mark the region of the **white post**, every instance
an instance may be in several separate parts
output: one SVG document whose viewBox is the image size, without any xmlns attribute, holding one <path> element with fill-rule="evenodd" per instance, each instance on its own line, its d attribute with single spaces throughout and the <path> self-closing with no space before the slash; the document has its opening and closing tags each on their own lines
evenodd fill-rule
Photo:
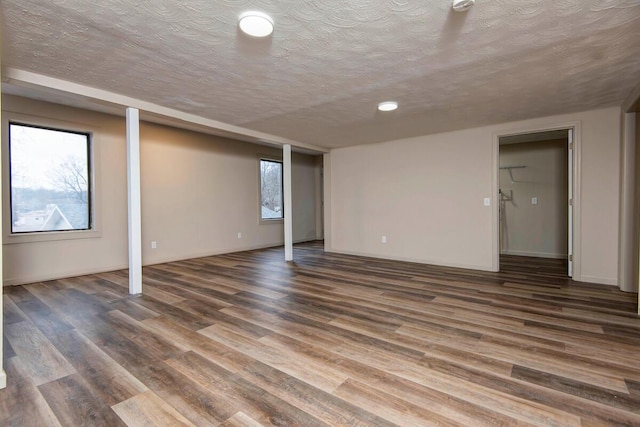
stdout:
<svg viewBox="0 0 640 427">
<path fill-rule="evenodd" d="M 3 365 L 4 356 L 3 341 L 3 325 L 4 321 L 3 312 L 3 266 L 2 247 L 3 249 L 2 240 L 2 234 L 0 231 L 0 389 L 6 388 L 6 380 L 7 380 Z M 0 188 L 2 188 L 2 173 L 1 168 L 2 160 L 0 155 Z M 2 209 L 0 209 L 0 225 L 3 224 L 2 215 Z M 0 103 L 0 112 L 1 110 L 1 101 Z M 1 92 L 0 94 L 0 100 L 1 98 Z"/>
<path fill-rule="evenodd" d="M 330 153 L 323 153 L 323 186 L 322 184 L 323 191 L 323 220 L 324 252 L 333 252 L 332 241 L 332 217 L 331 198 L 332 194 L 331 177 L 331 160 Z"/>
<path fill-rule="evenodd" d="M 292 203 L 292 174 L 291 151 L 291 145 L 285 144 L 283 147 L 283 176 L 284 180 L 283 184 L 284 208 L 284 228 L 285 250 L 285 261 L 293 261 L 293 252 Z"/>
<path fill-rule="evenodd" d="M 128 225 L 129 247 L 129 290 L 130 294 L 138 294 L 142 293 L 142 262 L 141 225 L 141 202 L 140 179 L 140 149 L 139 126 L 139 113 L 138 109 L 129 107 L 126 111 L 127 166 L 128 184 Z"/>
<path fill-rule="evenodd" d="M 621 176 L 620 207 L 619 246 L 619 268 L 618 273 L 620 289 L 627 292 L 637 292 L 637 288 L 635 267 L 636 263 L 634 249 L 636 245 L 637 236 L 634 231 L 635 219 L 635 209 L 636 203 L 635 199 L 636 143 L 636 113 L 625 113 L 624 117 L 623 126 Z"/>
</svg>

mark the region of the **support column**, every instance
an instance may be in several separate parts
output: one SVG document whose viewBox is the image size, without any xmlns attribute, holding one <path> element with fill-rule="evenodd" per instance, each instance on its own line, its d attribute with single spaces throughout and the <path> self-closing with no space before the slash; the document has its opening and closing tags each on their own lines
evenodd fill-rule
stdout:
<svg viewBox="0 0 640 427">
<path fill-rule="evenodd" d="M 3 364 L 4 356 L 3 341 L 3 327 L 4 323 L 3 310 L 3 262 L 2 249 L 3 251 L 2 239 L 3 233 L 0 232 L 0 389 L 5 388 L 7 379 Z M 3 188 L 1 167 L 3 162 L 0 154 L 0 188 Z M 3 223 L 2 214 L 2 209 L 0 209 L 0 227 Z M 0 123 L 1 121 L 1 100 L 0 102 Z M 0 100 L 1 98 L 1 89 L 0 91 Z"/>
<path fill-rule="evenodd" d="M 333 252 L 332 241 L 332 210 L 331 206 L 332 200 L 331 169 L 331 158 L 330 153 L 325 153 L 323 157 L 323 218 L 324 222 L 323 226 L 324 246 L 324 252 Z"/>
<path fill-rule="evenodd" d="M 638 245 L 638 237 L 634 231 L 635 219 L 635 198 L 636 138 L 636 113 L 624 113 L 621 165 L 620 220 L 619 237 L 619 266 L 618 273 L 620 289 L 627 292 L 637 292 L 637 271 L 638 267 L 636 249 Z"/>
<path fill-rule="evenodd" d="M 139 113 L 138 109 L 129 107 L 126 111 L 127 166 L 128 186 L 128 220 L 129 264 L 129 294 L 138 294 L 142 293 L 142 268 L 141 221 L 141 202 L 140 179 L 140 149 L 139 126 Z"/>
<path fill-rule="evenodd" d="M 293 261 L 293 231 L 292 226 L 293 222 L 292 213 L 292 173 L 291 150 L 291 145 L 285 144 L 283 147 L 283 182 L 284 212 L 284 229 L 285 251 L 285 261 Z"/>
</svg>

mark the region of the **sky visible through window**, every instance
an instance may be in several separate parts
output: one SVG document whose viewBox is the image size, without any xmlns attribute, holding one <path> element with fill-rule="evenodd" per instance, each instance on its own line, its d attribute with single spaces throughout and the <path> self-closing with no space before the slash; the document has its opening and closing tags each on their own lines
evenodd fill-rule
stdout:
<svg viewBox="0 0 640 427">
<path fill-rule="evenodd" d="M 89 135 L 53 129 L 48 129 L 10 123 L 10 160 L 12 232 L 26 232 L 89 229 L 89 188 L 88 153 Z"/>
</svg>

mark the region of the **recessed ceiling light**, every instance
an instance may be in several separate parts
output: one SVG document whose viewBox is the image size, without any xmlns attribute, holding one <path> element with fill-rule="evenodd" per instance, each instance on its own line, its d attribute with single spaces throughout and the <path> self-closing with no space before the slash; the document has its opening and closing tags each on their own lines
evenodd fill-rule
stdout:
<svg viewBox="0 0 640 427">
<path fill-rule="evenodd" d="M 270 35 L 274 29 L 274 23 L 272 18 L 268 15 L 264 13 L 256 11 L 249 11 L 241 14 L 239 18 L 239 26 L 242 31 L 248 35 L 255 37 L 265 37 Z"/>
<path fill-rule="evenodd" d="M 381 111 L 385 112 L 392 111 L 396 110 L 398 107 L 398 103 L 394 101 L 385 101 L 387 102 L 382 102 L 378 104 L 378 110 Z"/>
<path fill-rule="evenodd" d="M 453 2 L 452 6 L 453 10 L 457 12 L 461 12 L 465 11 L 469 9 L 474 5 L 475 1 L 476 0 L 453 0 Z"/>
</svg>

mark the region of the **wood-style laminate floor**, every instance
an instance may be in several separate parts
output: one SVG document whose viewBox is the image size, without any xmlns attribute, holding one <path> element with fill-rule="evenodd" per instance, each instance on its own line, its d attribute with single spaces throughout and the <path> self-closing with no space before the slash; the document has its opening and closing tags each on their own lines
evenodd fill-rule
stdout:
<svg viewBox="0 0 640 427">
<path fill-rule="evenodd" d="M 417 426 L 430 425 L 501 426 L 567 426 L 640 425 L 640 321 L 636 315 L 636 294 L 625 294 L 612 287 L 571 282 L 560 270 L 544 269 L 540 260 L 504 256 L 502 273 L 487 273 L 324 253 L 319 242 L 295 246 L 295 264 L 284 264 L 282 247 L 178 262 L 144 268 L 144 296 L 128 297 L 125 270 L 5 289 L 5 364 L 9 386 L 0 392 L 0 426 L 152 425 L 293 426 Z"/>
</svg>

